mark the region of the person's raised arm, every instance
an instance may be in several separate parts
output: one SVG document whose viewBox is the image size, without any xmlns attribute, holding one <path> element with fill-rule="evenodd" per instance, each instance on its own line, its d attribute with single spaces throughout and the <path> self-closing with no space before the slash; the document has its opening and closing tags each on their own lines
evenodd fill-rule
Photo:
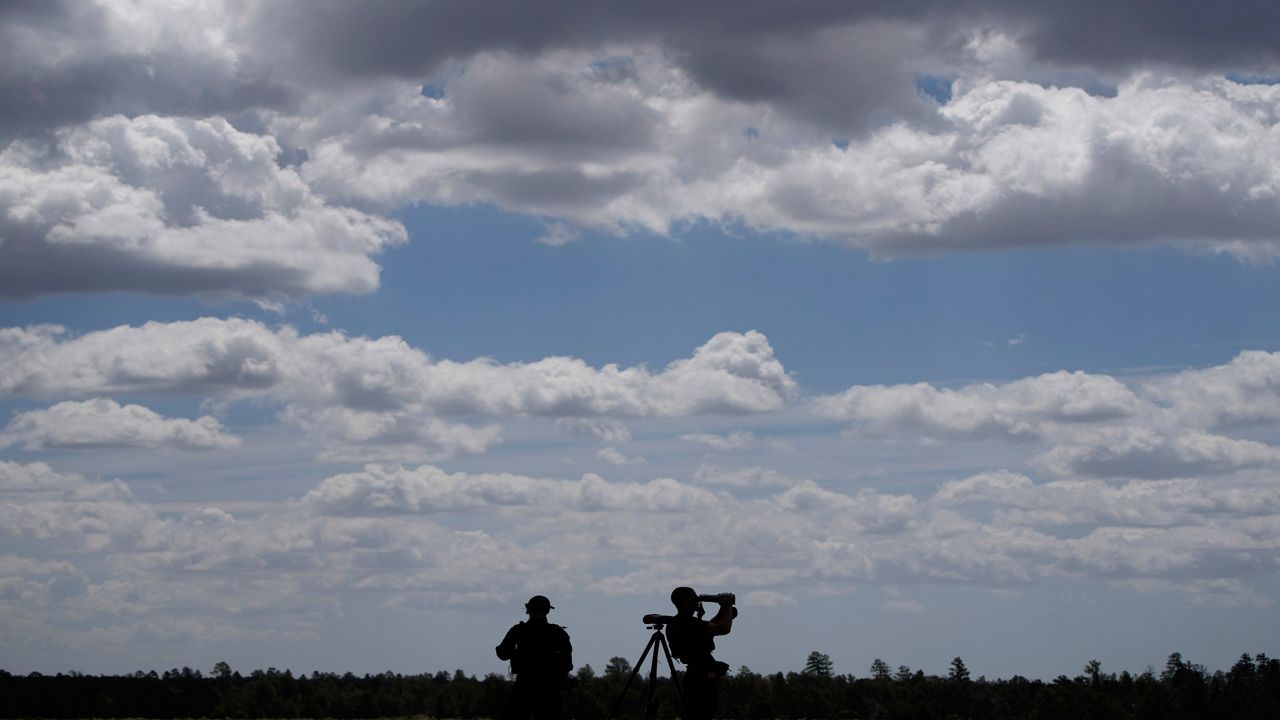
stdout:
<svg viewBox="0 0 1280 720">
<path fill-rule="evenodd" d="M 719 608 L 716 614 L 708 622 L 708 628 L 712 635 L 725 635 L 730 633 L 734 617 L 736 615 L 735 606 L 736 599 L 734 593 L 722 593 L 711 598 L 714 602 L 718 603 Z"/>
</svg>

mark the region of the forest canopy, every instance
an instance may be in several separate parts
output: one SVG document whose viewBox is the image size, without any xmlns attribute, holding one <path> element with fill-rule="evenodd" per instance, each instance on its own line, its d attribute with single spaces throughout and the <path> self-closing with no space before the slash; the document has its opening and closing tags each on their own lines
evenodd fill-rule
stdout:
<svg viewBox="0 0 1280 720">
<path fill-rule="evenodd" d="M 875 659 L 865 677 L 835 673 L 830 657 L 815 650 L 799 672 L 762 675 L 740 666 L 722 685 L 721 717 L 753 720 L 815 718 L 1123 718 L 1232 718 L 1244 720 L 1280 717 L 1280 661 L 1261 654 L 1243 654 L 1230 669 L 1211 672 L 1173 652 L 1161 671 L 1106 673 L 1098 661 L 1089 661 L 1078 676 L 1049 680 L 972 678 L 962 658 L 952 659 L 947 676 L 935 676 Z M 270 668 L 243 675 L 221 661 L 207 674 L 188 668 L 105 677 L 75 673 L 14 675 L 0 669 L 0 718 L 363 718 L 425 716 L 436 718 L 498 718 L 512 683 L 508 677 L 492 674 L 479 678 L 461 672 L 408 675 L 389 672 L 363 675 L 314 672 L 308 675 Z M 625 658 L 614 657 L 598 675 L 590 665 L 580 667 L 564 697 L 565 719 L 598 720 L 605 718 L 633 669 Z M 680 702 L 670 679 L 660 677 L 656 693 L 659 718 L 678 717 Z M 641 712 L 636 682 L 618 710 L 621 718 L 636 718 Z"/>
</svg>

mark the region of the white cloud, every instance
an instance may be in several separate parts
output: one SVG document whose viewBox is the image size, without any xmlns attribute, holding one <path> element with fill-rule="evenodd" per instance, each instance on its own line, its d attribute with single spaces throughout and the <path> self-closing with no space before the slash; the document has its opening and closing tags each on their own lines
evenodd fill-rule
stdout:
<svg viewBox="0 0 1280 720">
<path fill-rule="evenodd" d="M 392 210 L 417 201 L 450 206 L 485 202 L 544 221 L 546 244 L 576 239 L 579 226 L 667 233 L 689 221 L 733 222 L 836 241 L 888 256 L 1034 244 L 1170 242 L 1253 261 L 1273 260 L 1279 251 L 1276 86 L 1234 83 L 1221 77 L 1226 70 L 1272 70 L 1275 49 L 1222 31 L 1222 44 L 1204 39 L 1216 16 L 1190 16 L 1171 29 L 1137 12 L 1113 52 L 1082 57 L 1081 19 L 1067 10 L 984 8 L 980 26 L 971 10 L 869 14 L 863 7 L 791 13 L 783 24 L 760 22 L 772 12 L 745 12 L 727 27 L 700 13 L 665 8 L 643 14 L 554 4 L 501 29 L 458 21 L 474 11 L 391 5 L 315 15 L 303 3 L 54 6 L 43 16 L 15 12 L 1 29 L 4 66 L 14 68 L 0 87 L 15 109 L 0 125 L 0 137 L 18 140 L 0 155 L 0 198 L 17 211 L 4 216 L 6 292 L 15 295 L 113 289 L 262 296 L 369 291 L 378 285 L 373 253 L 405 238 L 398 224 L 337 203 Z M 947 77 L 951 100 L 941 105 L 917 91 L 918 78 Z"/>
<path fill-rule="evenodd" d="M 535 242 L 552 247 L 561 247 L 570 243 L 581 240 L 581 234 L 562 223 L 552 223 L 547 225 L 545 234 L 535 239 Z"/>
<path fill-rule="evenodd" d="M 463 363 L 444 361 L 435 364 L 423 390 L 430 404 L 446 412 L 567 416 L 675 416 L 705 413 L 746 413 L 779 410 L 797 390 L 797 385 L 774 355 L 766 337 L 756 331 L 719 333 L 694 351 L 693 357 L 674 361 L 657 374 L 640 367 L 623 368 L 610 364 L 596 370 L 575 358 L 551 357 L 533 363 L 500 365 L 484 359 Z"/>
<path fill-rule="evenodd" d="M 642 45 L 612 49 L 629 60 L 630 76 L 606 83 L 587 71 L 595 56 L 582 52 L 549 52 L 533 58 L 494 54 L 475 56 L 442 99 L 422 98 L 415 84 L 386 85 L 332 109 L 343 116 L 374 103 L 386 115 L 347 134 L 293 140 L 315 148 L 302 170 L 308 181 L 332 197 L 397 205 L 415 200 L 443 204 L 491 202 L 506 209 L 618 233 L 640 228 L 664 235 L 687 221 L 741 222 L 756 229 L 787 232 L 836 241 L 886 257 L 1037 244 L 1172 242 L 1253 262 L 1276 257 L 1279 179 L 1274 167 L 1276 115 L 1265 110 L 1280 90 L 1212 78 L 1133 75 L 1109 98 L 1079 89 L 973 75 L 956 80 L 953 100 L 941 108 L 907 107 L 906 119 L 867 131 L 839 148 L 828 132 L 788 112 L 796 108 L 717 97 L 667 57 Z M 524 134 L 501 122 L 480 122 L 468 113 L 512 114 L 510 106 L 491 102 L 512 87 L 522 87 L 520 113 L 547 120 Z M 275 131 L 287 138 L 312 129 L 279 121 Z M 605 127 L 613 128 L 613 143 L 597 141 Z M 905 77 L 896 87 L 916 95 Z M 486 136 L 467 132 L 473 126 L 492 132 Z"/>
<path fill-rule="evenodd" d="M 411 410 L 401 412 L 382 410 L 370 411 L 345 407 L 317 407 L 313 405 L 291 405 L 280 415 L 285 421 L 328 440 L 320 459 L 338 462 L 358 460 L 410 460 L 447 458 L 459 454 L 481 454 L 502 439 L 502 430 L 497 424 L 488 424 L 477 427 L 463 423 L 449 422 Z"/>
<path fill-rule="evenodd" d="M 1202 427 L 1225 427 L 1253 424 L 1273 423 L 1280 420 L 1280 353 L 1257 351 L 1244 351 L 1227 364 L 1199 370 L 1188 370 L 1149 382 L 1144 389 L 1149 394 L 1188 422 L 1195 423 Z"/>
<path fill-rule="evenodd" d="M 1088 444 L 1075 443 L 1058 446 L 1031 461 L 1041 471 L 1055 474 L 1101 477 L 1161 478 L 1224 474 L 1243 469 L 1280 467 L 1280 448 L 1254 441 L 1241 440 L 1199 432 L 1186 432 L 1173 437 L 1168 437 L 1147 428 L 1130 427 L 1103 433 Z"/>
<path fill-rule="evenodd" d="M 510 474 L 476 475 L 464 473 L 447 473 L 433 466 L 423 466 L 413 469 L 396 466 L 368 465 L 363 472 L 332 476 L 301 500 L 329 514 L 350 515 L 410 514 L 467 511 L 521 507 L 561 509 L 587 513 L 626 510 L 645 512 L 689 512 L 713 508 L 721 502 L 713 493 L 669 479 L 661 479 L 643 483 L 611 483 L 590 473 L 575 482 L 532 478 Z"/>
<path fill-rule="evenodd" d="M 598 457 L 615 466 L 642 464 L 646 462 L 645 458 L 637 456 L 626 456 L 615 448 L 611 447 L 606 447 L 596 452 Z"/>
<path fill-rule="evenodd" d="M 885 386 L 854 386 L 840 394 L 815 398 L 810 405 L 814 413 L 831 419 L 852 421 L 857 432 L 875 435 L 915 433 L 929 437 L 959 438 L 988 436 L 1031 437 L 1040 435 L 1055 425 L 1080 423 L 1121 418 L 1135 414 L 1142 408 L 1141 400 L 1127 387 L 1110 376 L 1060 371 L 998 385 L 987 383 L 968 385 L 955 390 L 924 384 Z"/>
<path fill-rule="evenodd" d="M 1026 476 L 1006 471 L 980 474 L 944 483 L 934 495 L 934 502 L 945 507 L 984 505 L 996 510 L 1001 522 L 1017 525 L 1124 527 L 1162 527 L 1193 526 L 1208 522 L 1214 516 L 1235 518 L 1273 515 L 1280 507 L 1280 492 L 1265 481 L 1228 484 L 1219 479 L 1208 480 L 1188 479 L 1153 481 L 1131 481 L 1121 486 L 1113 486 L 1097 480 L 1063 480 L 1037 484 Z"/>
<path fill-rule="evenodd" d="M 707 433 L 692 433 L 681 435 L 679 439 L 710 446 L 718 450 L 735 450 L 747 448 L 755 443 L 757 439 L 753 433 L 745 431 L 740 431 L 722 435 Z"/>
<path fill-rule="evenodd" d="M 50 548 L 74 548 L 88 550 L 102 550 L 109 547 L 134 548 L 147 545 L 159 521 L 155 513 L 149 508 L 131 501 L 127 488 L 120 482 L 92 482 L 78 475 L 57 473 L 44 463 L 21 464 L 0 460 L 0 537 L 40 540 Z"/>
<path fill-rule="evenodd" d="M 276 164 L 281 149 L 273 137 L 240 132 L 220 116 L 201 120 L 144 115 L 132 118 L 113 116 L 57 131 L 53 149 L 33 142 L 17 142 L 0 152 L 0 231 L 6 239 L 0 247 L 0 279 L 7 295 L 22 297 L 59 292 L 137 290 L 161 294 L 202 293 L 266 298 L 314 292 L 366 293 L 378 287 L 378 267 L 370 258 L 383 248 L 407 240 L 400 224 L 347 207 L 330 205 L 310 190 L 294 170 Z"/>
<path fill-rule="evenodd" d="M 25 555 L 20 543 L 0 558 L 1 605 L 9 615 L 52 628 L 73 613 L 92 636 L 134 637 L 144 618 L 155 623 L 153 639 L 180 637 L 193 641 L 240 636 L 267 618 L 280 618 L 289 633 L 314 633 L 342 607 L 346 592 L 378 592 L 402 608 L 440 607 L 529 594 L 522 577 L 555 578 L 569 594 L 575 587 L 630 595 L 697 579 L 698 586 L 732 588 L 752 607 L 786 606 L 813 592 L 842 592 L 859 585 L 962 583 L 985 587 L 1028 584 L 1066 576 L 1090 576 L 1174 594 L 1193 587 L 1208 601 L 1255 603 L 1261 596 L 1247 584 L 1250 577 L 1275 570 L 1280 537 L 1280 495 L 1265 477 L 1128 483 L 1115 488 L 1094 480 L 1036 483 L 1015 473 L 988 473 L 949 482 L 922 497 L 866 490 L 833 490 L 807 480 L 766 495 L 740 499 L 669 478 L 634 484 L 588 475 L 572 480 L 380 465 L 326 478 L 298 501 L 245 518 L 207 507 L 167 520 L 120 483 L 55 472 L 46 465 L 0 463 L 0 534 L 57 545 L 63 551 L 57 563 Z M 893 598 L 886 610 L 918 613 L 917 602 Z M 48 637 L 87 639 L 78 629 Z M 1064 535 L 1052 531 L 1063 524 L 1083 531 Z"/>
<path fill-rule="evenodd" d="M 764 336 L 757 332 L 717 334 L 689 357 L 674 361 L 660 372 L 609 365 L 596 369 L 575 358 L 553 357 L 534 362 L 500 365 L 484 358 L 468 362 L 434 361 L 396 336 L 372 339 L 331 332 L 303 336 L 287 326 L 276 331 L 254 321 L 205 318 L 196 321 L 125 326 L 69 338 L 59 327 L 0 328 L 0 391 L 39 397 L 120 393 L 192 394 L 230 399 L 261 398 L 282 403 L 285 421 L 340 443 L 329 450 L 334 458 L 436 458 L 483 451 L 501 438 L 496 425 L 473 426 L 442 417 L 539 415 L 600 420 L 595 430 L 617 438 L 626 433 L 608 417 L 679 416 L 706 413 L 746 413 L 778 410 L 798 391 Z"/>
<path fill-rule="evenodd" d="M 123 406 L 110 399 L 100 398 L 82 402 L 69 401 L 57 404 L 47 409 L 19 413 L 0 433 L 0 447 L 19 445 L 28 450 L 51 448 L 93 448 L 115 446 L 191 449 L 225 449 L 239 445 L 239 439 L 227 433 L 218 420 L 210 415 L 193 420 L 166 418 L 143 406 L 131 404 Z"/>
</svg>

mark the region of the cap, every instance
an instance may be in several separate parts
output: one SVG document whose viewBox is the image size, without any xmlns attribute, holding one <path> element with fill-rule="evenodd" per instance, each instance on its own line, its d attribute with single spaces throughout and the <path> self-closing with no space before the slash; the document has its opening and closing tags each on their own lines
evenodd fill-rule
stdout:
<svg viewBox="0 0 1280 720">
<path fill-rule="evenodd" d="M 682 586 L 674 589 L 671 593 L 671 602 L 677 606 L 690 599 L 696 600 L 697 596 L 696 591 L 689 587 Z"/>
<path fill-rule="evenodd" d="M 536 595 L 529 599 L 525 606 L 528 609 L 536 609 L 538 608 L 546 610 L 554 609 L 554 607 L 546 596 Z"/>
</svg>

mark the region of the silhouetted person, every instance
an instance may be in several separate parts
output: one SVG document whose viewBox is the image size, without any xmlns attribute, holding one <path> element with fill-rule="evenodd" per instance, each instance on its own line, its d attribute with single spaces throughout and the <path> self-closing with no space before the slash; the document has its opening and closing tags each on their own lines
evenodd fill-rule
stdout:
<svg viewBox="0 0 1280 720">
<path fill-rule="evenodd" d="M 670 595 L 678 613 L 667 626 L 666 633 L 672 655 L 686 665 L 682 690 L 684 705 L 683 720 L 708 720 L 717 714 L 719 694 L 719 679 L 727 673 L 728 665 L 713 658 L 712 652 L 715 648 L 713 637 L 727 634 L 731 631 L 733 619 L 736 615 L 735 596 L 731 593 L 699 596 L 691 587 L 676 587 Z M 702 600 L 716 602 L 720 608 L 710 621 L 703 620 Z"/>
<path fill-rule="evenodd" d="M 561 626 L 547 622 L 547 615 L 553 607 L 547 597 L 537 594 L 524 605 L 529 618 L 513 626 L 496 648 L 498 658 L 510 661 L 512 671 L 516 676 L 516 682 L 508 699 L 504 717 L 508 720 L 557 720 L 560 716 L 560 693 L 572 668 L 572 650 L 569 635 Z"/>
</svg>

